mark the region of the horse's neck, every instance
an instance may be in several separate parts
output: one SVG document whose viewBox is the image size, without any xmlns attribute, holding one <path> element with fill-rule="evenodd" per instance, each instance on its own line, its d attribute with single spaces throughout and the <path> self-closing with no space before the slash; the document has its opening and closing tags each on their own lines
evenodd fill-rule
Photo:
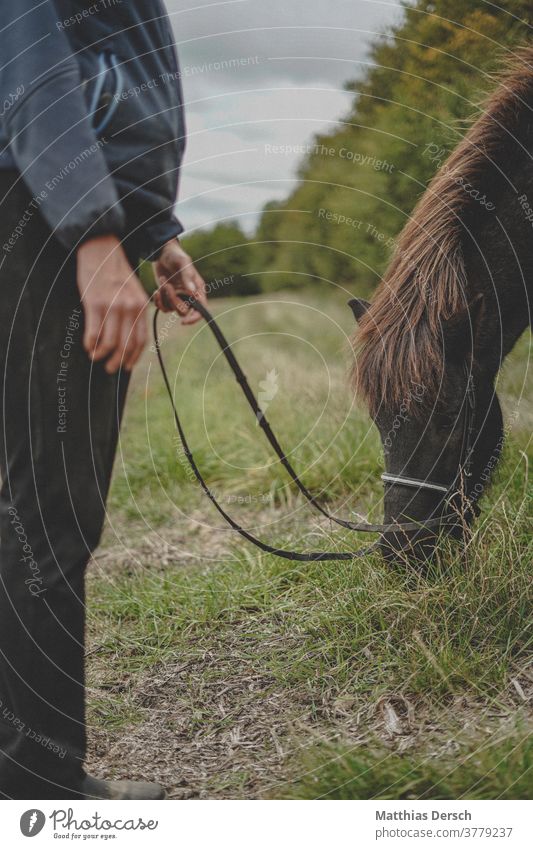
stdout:
<svg viewBox="0 0 533 849">
<path fill-rule="evenodd" d="M 478 231 L 473 233 L 473 240 L 465 248 L 465 262 L 470 298 L 482 291 L 484 298 L 479 323 L 475 330 L 474 358 L 491 373 L 496 374 L 502 363 L 526 328 L 531 324 L 531 305 L 533 301 L 533 224 L 516 214 L 516 193 L 510 193 L 501 202 L 496 214 L 482 216 Z"/>
</svg>

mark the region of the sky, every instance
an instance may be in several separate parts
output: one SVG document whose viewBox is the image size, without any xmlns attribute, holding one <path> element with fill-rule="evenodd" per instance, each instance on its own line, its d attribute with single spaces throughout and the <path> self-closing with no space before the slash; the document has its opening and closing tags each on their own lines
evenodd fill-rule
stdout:
<svg viewBox="0 0 533 849">
<path fill-rule="evenodd" d="M 368 47 L 374 37 L 400 18 L 399 0 L 254 0 L 166 0 L 180 59 L 188 128 L 188 145 L 182 173 L 178 214 L 187 231 L 210 227 L 219 222 L 237 220 L 247 232 L 252 232 L 264 203 L 285 198 L 294 186 L 297 166 L 316 133 L 335 129 L 354 97 L 342 89 L 344 82 L 361 74 L 369 60 Z"/>
</svg>

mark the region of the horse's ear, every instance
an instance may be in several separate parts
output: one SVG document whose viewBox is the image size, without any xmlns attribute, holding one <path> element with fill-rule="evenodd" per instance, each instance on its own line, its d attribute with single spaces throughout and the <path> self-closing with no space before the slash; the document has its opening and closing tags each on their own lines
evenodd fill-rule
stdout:
<svg viewBox="0 0 533 849">
<path fill-rule="evenodd" d="M 443 322 L 444 344 L 452 357 L 461 359 L 469 353 L 475 345 L 479 330 L 484 301 L 484 293 L 478 293 L 460 312 Z"/>
<path fill-rule="evenodd" d="M 358 298 L 354 298 L 349 301 L 347 305 L 351 308 L 357 322 L 359 322 L 368 309 L 370 305 L 368 301 Z"/>
</svg>

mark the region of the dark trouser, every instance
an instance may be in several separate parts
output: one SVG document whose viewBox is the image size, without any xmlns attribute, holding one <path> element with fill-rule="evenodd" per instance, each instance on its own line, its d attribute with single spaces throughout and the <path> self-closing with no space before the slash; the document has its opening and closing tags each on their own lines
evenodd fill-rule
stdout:
<svg viewBox="0 0 533 849">
<path fill-rule="evenodd" d="M 84 705 L 84 637 L 85 615 L 84 576 L 88 558 L 99 542 L 127 383 L 127 374 L 108 376 L 100 364 L 92 365 L 82 347 L 83 319 L 76 282 L 75 257 L 70 257 L 51 235 L 21 181 L 12 189 L 16 175 L 0 171 L 0 384 L 1 388 L 0 471 L 2 482 L 0 497 L 0 798 L 76 798 L 82 778 L 86 744 Z"/>
</svg>

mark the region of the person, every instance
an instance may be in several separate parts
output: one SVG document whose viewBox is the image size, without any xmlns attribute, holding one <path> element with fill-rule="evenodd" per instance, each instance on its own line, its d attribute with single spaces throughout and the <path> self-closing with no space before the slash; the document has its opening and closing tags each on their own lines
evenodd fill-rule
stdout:
<svg viewBox="0 0 533 849">
<path fill-rule="evenodd" d="M 0 124 L 0 358 L 2 393 L 0 532 L 0 796 L 5 799 L 163 799 L 164 788 L 148 782 L 98 780 L 84 770 L 86 747 L 84 658 L 85 603 L 84 576 L 88 560 L 99 542 L 128 379 L 147 341 L 147 297 L 137 274 L 140 259 L 153 261 L 159 288 L 154 300 L 164 311 L 179 310 L 186 325 L 200 318 L 179 299 L 178 292 L 188 292 L 205 301 L 205 285 L 178 240 L 183 228 L 173 214 L 185 136 L 180 74 L 170 22 L 160 0 L 97 0 L 90 6 L 83 0 L 0 0 L 1 17 Z"/>
</svg>

